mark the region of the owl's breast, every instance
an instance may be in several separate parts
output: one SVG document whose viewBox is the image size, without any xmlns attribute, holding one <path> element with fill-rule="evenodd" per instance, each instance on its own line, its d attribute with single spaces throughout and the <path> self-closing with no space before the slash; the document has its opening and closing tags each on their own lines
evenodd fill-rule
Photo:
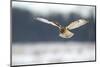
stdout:
<svg viewBox="0 0 100 67">
<path fill-rule="evenodd" d="M 59 36 L 63 38 L 70 38 L 75 34 L 71 32 L 65 28 L 66 29 L 61 29 L 60 32 Z"/>
</svg>

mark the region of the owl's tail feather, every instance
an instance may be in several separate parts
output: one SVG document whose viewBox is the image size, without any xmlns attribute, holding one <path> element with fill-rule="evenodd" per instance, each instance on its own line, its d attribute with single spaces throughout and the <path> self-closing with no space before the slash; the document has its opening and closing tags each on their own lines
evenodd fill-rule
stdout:
<svg viewBox="0 0 100 67">
<path fill-rule="evenodd" d="M 74 33 L 70 32 L 72 31 L 67 30 L 66 37 L 68 38 L 72 38 L 70 37 L 74 36 Z"/>
</svg>

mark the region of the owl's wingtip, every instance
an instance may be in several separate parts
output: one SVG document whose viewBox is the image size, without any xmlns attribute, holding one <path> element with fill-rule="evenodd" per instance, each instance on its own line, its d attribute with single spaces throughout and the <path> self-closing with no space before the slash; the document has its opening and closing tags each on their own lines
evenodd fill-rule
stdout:
<svg viewBox="0 0 100 67">
<path fill-rule="evenodd" d="M 78 21 L 84 21 L 86 25 L 88 22 L 89 24 L 89 19 L 83 18 L 85 19 L 81 19 Z"/>
</svg>

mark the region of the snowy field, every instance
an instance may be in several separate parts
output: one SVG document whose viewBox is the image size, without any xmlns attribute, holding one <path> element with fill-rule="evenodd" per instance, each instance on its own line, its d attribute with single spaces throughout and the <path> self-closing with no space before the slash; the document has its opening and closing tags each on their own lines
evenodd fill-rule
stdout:
<svg viewBox="0 0 100 67">
<path fill-rule="evenodd" d="M 95 60 L 95 43 L 83 42 L 63 42 L 65 43 L 61 42 L 49 42 L 45 43 L 16 43 L 12 44 L 12 65 L 20 65 L 33 64 L 37 64 L 52 63 L 66 62 L 70 62 L 83 61 L 91 61 Z"/>
</svg>

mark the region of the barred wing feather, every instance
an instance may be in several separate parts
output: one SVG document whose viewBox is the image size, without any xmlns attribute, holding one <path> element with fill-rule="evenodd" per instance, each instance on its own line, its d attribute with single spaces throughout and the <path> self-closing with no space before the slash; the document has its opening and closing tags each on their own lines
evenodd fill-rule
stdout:
<svg viewBox="0 0 100 67">
<path fill-rule="evenodd" d="M 66 28 L 70 30 L 78 28 L 88 23 L 88 21 L 84 19 L 80 19 L 76 21 L 70 23 Z"/>
</svg>

